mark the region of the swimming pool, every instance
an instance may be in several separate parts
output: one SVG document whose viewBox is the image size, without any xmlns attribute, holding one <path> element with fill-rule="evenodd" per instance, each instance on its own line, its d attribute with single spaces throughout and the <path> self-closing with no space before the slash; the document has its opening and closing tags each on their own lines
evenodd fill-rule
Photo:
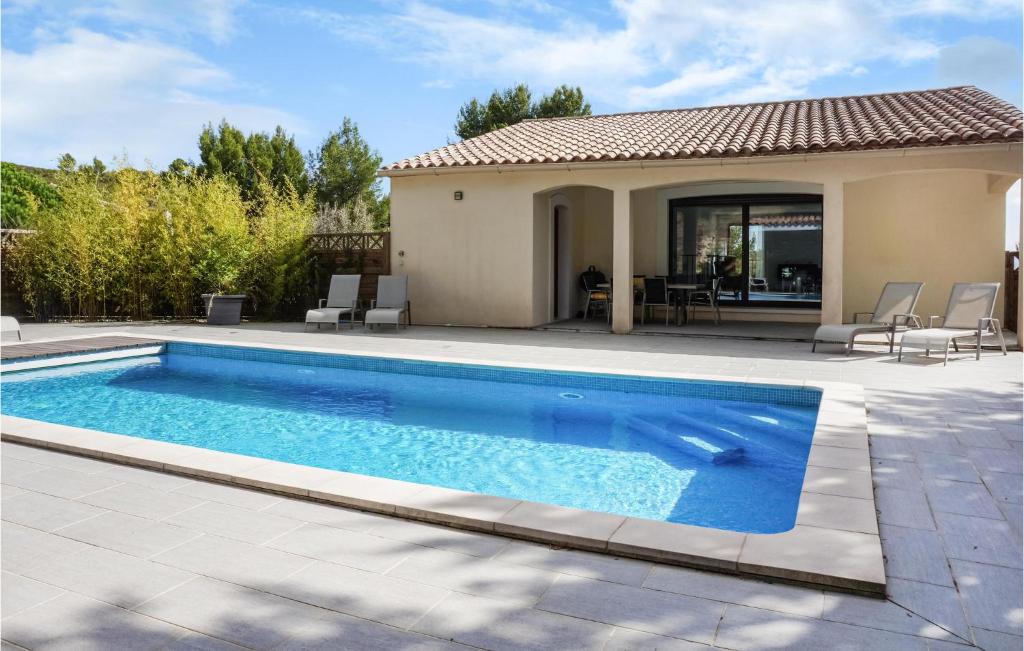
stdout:
<svg viewBox="0 0 1024 651">
<path fill-rule="evenodd" d="M 788 531 L 794 524 L 821 392 L 810 388 L 543 371 L 171 342 L 164 354 L 3 374 L 3 414 L 300 464 L 609 513 L 751 533 Z"/>
</svg>

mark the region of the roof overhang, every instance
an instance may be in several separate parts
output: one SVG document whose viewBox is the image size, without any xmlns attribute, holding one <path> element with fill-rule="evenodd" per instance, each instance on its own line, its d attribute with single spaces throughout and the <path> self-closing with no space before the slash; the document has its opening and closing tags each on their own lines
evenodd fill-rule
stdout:
<svg viewBox="0 0 1024 651">
<path fill-rule="evenodd" d="M 647 169 L 681 167 L 700 167 L 743 166 L 791 163 L 808 163 L 825 161 L 873 158 L 897 158 L 965 153 L 1023 151 L 1021 142 L 1007 143 L 944 145 L 901 148 L 791 154 L 777 154 L 757 156 L 707 158 L 595 161 L 589 162 L 480 165 L 469 165 L 419 168 L 394 170 L 382 169 L 377 172 L 378 177 L 393 177 L 479 173 L 505 173 L 550 171 L 555 172 L 612 169 Z"/>
</svg>

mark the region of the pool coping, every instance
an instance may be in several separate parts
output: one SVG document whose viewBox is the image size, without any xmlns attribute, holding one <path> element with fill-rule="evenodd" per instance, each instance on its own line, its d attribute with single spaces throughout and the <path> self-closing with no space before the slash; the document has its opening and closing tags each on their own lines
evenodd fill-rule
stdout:
<svg viewBox="0 0 1024 651">
<path fill-rule="evenodd" d="M 566 547 L 877 596 L 885 596 L 885 574 L 871 476 L 864 391 L 861 385 L 833 382 L 808 382 L 556 365 L 521 364 L 454 357 L 396 355 L 343 349 L 250 342 L 238 343 L 174 336 L 123 335 L 143 339 L 224 346 L 539 370 L 691 380 L 784 385 L 821 389 L 822 395 L 794 528 L 778 534 L 752 534 L 590 511 L 307 466 L 9 416 L 0 419 L 0 439 L 203 479 L 221 482 L 395 516 Z M 17 363 L 4 364 L 2 370 L 10 371 L 68 364 L 68 356 L 33 359 L 30 367 Z M 108 360 L 155 353 L 152 347 L 112 351 Z M 73 357 L 73 364 L 104 359 L 103 352 Z"/>
</svg>

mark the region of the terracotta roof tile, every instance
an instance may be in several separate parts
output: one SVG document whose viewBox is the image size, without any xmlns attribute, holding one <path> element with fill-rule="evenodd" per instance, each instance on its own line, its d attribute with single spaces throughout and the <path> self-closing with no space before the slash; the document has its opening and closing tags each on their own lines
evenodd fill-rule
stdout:
<svg viewBox="0 0 1024 651">
<path fill-rule="evenodd" d="M 561 163 L 595 161 L 743 157 L 984 143 L 1022 142 L 1022 110 L 973 86 L 851 97 L 817 99 L 578 117 L 529 120 L 387 165 L 382 171 L 471 166 Z"/>
</svg>

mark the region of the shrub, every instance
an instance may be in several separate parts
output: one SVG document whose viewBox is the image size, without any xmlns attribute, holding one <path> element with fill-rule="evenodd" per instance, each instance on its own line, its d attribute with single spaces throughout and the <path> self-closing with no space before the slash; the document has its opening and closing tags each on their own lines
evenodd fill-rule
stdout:
<svg viewBox="0 0 1024 651">
<path fill-rule="evenodd" d="M 253 203 L 244 202 L 236 184 L 223 176 L 189 177 L 123 168 L 107 174 L 102 187 L 90 171 L 68 169 L 57 174 L 56 188 L 59 198 L 54 207 L 37 212 L 35 235 L 19 238 L 9 251 L 24 297 L 37 315 L 46 315 L 54 301 L 66 305 L 69 312 L 87 318 L 119 316 L 143 319 L 157 315 L 194 316 L 202 293 L 245 293 L 251 296 L 260 316 L 267 318 L 290 318 L 305 305 L 311 270 L 307 241 L 314 215 L 313 198 L 301 199 L 289 184 L 281 191 L 262 179 Z"/>
</svg>

